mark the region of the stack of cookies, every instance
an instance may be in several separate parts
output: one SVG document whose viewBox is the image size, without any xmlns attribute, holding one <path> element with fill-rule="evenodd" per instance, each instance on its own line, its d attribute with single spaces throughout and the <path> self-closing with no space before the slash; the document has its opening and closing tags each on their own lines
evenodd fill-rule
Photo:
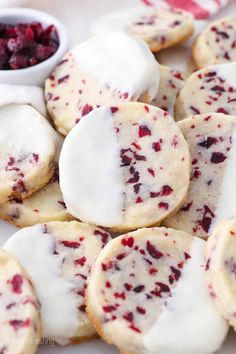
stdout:
<svg viewBox="0 0 236 354">
<path fill-rule="evenodd" d="M 211 354 L 220 349 L 226 337 L 230 325 L 236 329 L 236 255 L 236 187 L 236 74 L 236 17 L 226 18 L 209 24 L 194 42 L 192 54 L 196 69 L 190 76 L 159 64 L 153 54 L 187 40 L 194 33 L 194 18 L 184 10 L 141 8 L 112 13 L 94 22 L 91 27 L 94 36 L 69 51 L 45 81 L 45 92 L 37 87 L 0 85 L 0 218 L 22 228 L 8 239 L 0 253 L 0 309 L 0 354 L 35 353 L 41 337 L 54 340 L 61 345 L 80 342 L 100 336 L 107 343 L 115 345 L 122 354 Z"/>
</svg>

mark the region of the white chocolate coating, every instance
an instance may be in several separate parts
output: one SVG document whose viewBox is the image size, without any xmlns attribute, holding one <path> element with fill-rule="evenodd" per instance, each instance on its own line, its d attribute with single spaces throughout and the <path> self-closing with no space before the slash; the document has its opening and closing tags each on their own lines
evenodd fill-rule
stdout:
<svg viewBox="0 0 236 354">
<path fill-rule="evenodd" d="M 135 39 L 123 32 L 115 32 L 105 35 L 92 38 L 76 46 L 72 52 L 76 59 L 79 68 L 92 75 L 102 84 L 114 90 L 124 94 L 126 93 L 134 100 L 138 100 L 141 95 L 146 92 L 149 94 L 150 101 L 155 98 L 158 91 L 159 83 L 159 67 L 158 63 L 146 44 L 143 42 Z"/>
<path fill-rule="evenodd" d="M 0 84 L 0 106 L 3 106 L 9 104 L 28 104 L 32 106 L 36 109 L 44 116 L 46 116 L 47 111 L 45 102 L 43 89 L 40 87 L 34 86 L 18 85 L 14 85 Z"/>
<path fill-rule="evenodd" d="M 58 342 L 62 344 L 66 344 L 69 338 L 74 336 L 78 325 L 77 304 L 76 294 L 72 291 L 76 288 L 71 282 L 63 277 L 61 273 L 64 254 L 58 255 L 54 254 L 55 248 L 55 243 L 53 238 L 50 234 L 44 233 L 43 226 L 39 224 L 34 226 L 22 229 L 13 235 L 6 243 L 4 247 L 10 254 L 14 255 L 19 262 L 23 265 L 30 275 L 35 286 L 41 306 L 41 312 L 43 336 L 49 338 L 53 338 Z"/>
<path fill-rule="evenodd" d="M 218 199 L 215 212 L 214 211 L 215 216 L 212 221 L 210 229 L 210 233 L 212 232 L 218 223 L 222 220 L 231 218 L 236 215 L 236 207 L 234 202 L 236 199 L 236 190 L 235 186 L 236 176 L 236 130 L 235 130 L 232 137 L 232 146 L 229 153 L 225 170 L 221 187 L 219 199 Z"/>
<path fill-rule="evenodd" d="M 93 224 L 112 226 L 120 223 L 122 219 L 123 189 L 122 172 L 120 166 L 119 147 L 109 107 L 103 107 L 94 111 L 87 115 L 86 119 L 81 120 L 71 131 L 67 136 L 64 143 L 59 161 L 60 181 L 60 185 L 62 192 L 68 211 L 74 216 L 82 219 L 91 221 L 91 215 L 93 215 Z M 72 165 L 77 167 L 71 170 Z"/>
<path fill-rule="evenodd" d="M 182 275 L 173 291 L 172 297 L 167 300 L 167 304 L 157 321 L 148 333 L 144 336 L 144 342 L 147 349 L 145 354 L 154 354 L 158 353 L 165 354 L 210 354 L 220 349 L 228 331 L 228 325 L 217 311 L 213 302 L 208 292 L 204 271 L 204 257 L 205 241 L 195 238 L 192 244 L 191 251 L 191 257 L 183 269 Z M 193 295 L 195 299 L 193 304 Z"/>
</svg>

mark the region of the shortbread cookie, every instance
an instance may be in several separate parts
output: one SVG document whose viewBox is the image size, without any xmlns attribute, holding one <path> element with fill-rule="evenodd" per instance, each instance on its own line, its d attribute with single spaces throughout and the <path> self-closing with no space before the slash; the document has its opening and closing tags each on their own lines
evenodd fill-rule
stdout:
<svg viewBox="0 0 236 354">
<path fill-rule="evenodd" d="M 183 86 L 184 84 L 184 79 L 180 71 L 170 69 L 172 68 L 166 67 L 168 66 L 160 65 L 160 81 L 158 94 L 156 98 L 151 102 L 151 104 L 160 108 L 168 112 L 173 116 L 173 108 L 175 103 L 176 97 Z"/>
<path fill-rule="evenodd" d="M 205 29 L 199 36 L 196 41 L 193 47 L 193 58 L 196 65 L 199 69 L 209 65 L 228 62 L 236 60 L 236 15 L 231 17 L 227 17 L 210 23 Z"/>
<path fill-rule="evenodd" d="M 182 230 L 194 235 L 207 238 L 208 234 L 221 219 L 231 217 L 236 213 L 236 208 L 234 201 L 236 173 L 235 169 L 236 161 L 236 117 L 217 113 L 208 113 L 210 114 L 199 115 L 183 120 L 178 123 L 189 145 L 192 162 L 192 168 L 189 191 L 184 206 L 174 215 L 163 222 L 167 226 Z"/>
<path fill-rule="evenodd" d="M 154 52 L 160 51 L 162 49 L 170 47 L 184 41 L 192 35 L 194 30 L 194 21 L 192 15 L 188 12 L 178 9 L 156 9 L 152 7 L 139 7 L 135 8 L 127 9 L 112 13 L 94 21 L 91 26 L 91 31 L 96 35 L 100 35 L 114 31 L 125 31 L 136 38 L 143 40 L 149 45 L 150 49 Z"/>
<path fill-rule="evenodd" d="M 194 73 L 188 78 L 176 100 L 175 109 L 175 119 L 178 120 L 191 116 L 194 114 L 200 114 L 210 112 L 218 112 L 226 114 L 236 115 L 236 81 L 233 74 L 236 69 L 236 62 L 232 63 L 229 63 L 210 66 Z"/>
<path fill-rule="evenodd" d="M 0 322 L 0 354 L 14 354 L 18 353 L 27 354 L 35 354 L 40 341 L 41 333 L 40 310 L 40 305 L 38 301 L 31 281 L 26 273 L 20 265 L 11 255 L 0 249 Z"/>
<path fill-rule="evenodd" d="M 69 221 L 74 219 L 68 212 L 61 193 L 57 174 L 55 174 L 49 183 L 44 187 L 39 190 L 28 198 L 21 200 L 15 199 L 7 202 L 0 205 L 0 218 L 9 222 L 13 224 L 18 227 L 22 227 L 31 226 L 39 223 L 43 223 L 51 221 Z"/>
<path fill-rule="evenodd" d="M 156 224 L 175 211 L 181 204 L 186 196 L 189 183 L 190 169 L 190 160 L 188 146 L 179 128 L 168 113 L 156 107 L 139 103 L 127 103 L 110 107 L 106 106 L 93 111 L 77 124 L 66 138 L 61 153 L 59 162 L 60 180 L 60 185 L 65 202 L 70 213 L 81 220 L 98 225 L 111 228 L 116 231 L 128 230 Z"/>
<path fill-rule="evenodd" d="M 235 252 L 236 242 L 236 218 L 225 221 L 221 221 L 217 226 L 207 241 L 206 264 L 206 272 L 209 291 L 219 311 L 236 331 L 236 293 L 235 280 L 236 258 Z"/>
<path fill-rule="evenodd" d="M 0 106 L 1 106 L 9 104 L 26 104 L 30 105 L 36 109 L 44 116 L 47 114 L 46 105 L 44 97 L 44 92 L 42 88 L 40 87 L 34 86 L 18 85 L 14 85 L 0 84 Z"/>
<path fill-rule="evenodd" d="M 58 131 L 65 136 L 79 120 L 95 108 L 105 105 L 114 105 L 128 101 L 137 101 L 150 102 L 156 97 L 159 85 L 159 65 L 145 43 L 134 39 L 122 32 L 116 32 L 99 37 L 94 37 L 76 46 L 72 51 L 68 53 L 55 69 L 50 77 L 46 82 L 45 90 L 47 105 L 50 114 Z"/>
<path fill-rule="evenodd" d="M 100 335 L 105 341 L 118 347 L 121 353 L 145 354 L 162 353 L 189 354 L 203 353 L 211 354 L 221 347 L 227 333 L 228 327 L 225 321 L 217 311 L 208 292 L 204 271 L 204 259 L 205 241 L 192 237 L 184 232 L 163 228 L 155 228 L 151 229 L 141 229 L 114 239 L 103 249 L 94 265 L 89 279 L 86 297 L 87 311 L 92 322 Z"/>
<path fill-rule="evenodd" d="M 54 160 L 56 156 L 58 144 L 58 139 L 56 133 L 44 117 L 40 115 L 38 111 L 29 105 L 6 105 L 0 108 L 0 202 L 3 203 L 14 198 L 21 199 L 31 195 L 35 191 L 45 185 L 50 179 L 54 172 L 55 164 Z"/>
<path fill-rule="evenodd" d="M 99 253 L 110 239 L 109 234 L 103 230 L 87 224 L 72 221 L 70 222 L 52 222 L 45 224 L 40 224 L 30 227 L 22 229 L 13 235 L 6 243 L 4 248 L 18 259 L 31 276 L 37 292 L 41 306 L 42 329 L 44 337 L 54 339 L 61 344 L 66 344 L 72 341 L 80 341 L 90 338 L 95 335 L 95 331 L 87 317 L 85 310 L 84 296 L 86 287 L 86 281 L 91 268 Z"/>
</svg>

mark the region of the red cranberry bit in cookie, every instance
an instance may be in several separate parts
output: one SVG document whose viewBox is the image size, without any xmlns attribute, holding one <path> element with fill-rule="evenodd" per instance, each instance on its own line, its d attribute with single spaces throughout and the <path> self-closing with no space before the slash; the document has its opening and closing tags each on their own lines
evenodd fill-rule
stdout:
<svg viewBox="0 0 236 354">
<path fill-rule="evenodd" d="M 0 70 L 15 70 L 32 66 L 44 61 L 53 55 L 57 50 L 59 45 L 59 41 L 56 28 L 53 24 L 44 29 L 41 23 L 37 22 L 19 24 L 14 26 L 0 23 Z"/>
<path fill-rule="evenodd" d="M 17 275 L 14 275 L 12 279 L 8 281 L 8 284 L 10 284 L 12 288 L 12 291 L 17 294 L 21 294 L 22 292 L 22 288 L 23 280 L 21 275 L 19 274 L 15 274 Z"/>
</svg>

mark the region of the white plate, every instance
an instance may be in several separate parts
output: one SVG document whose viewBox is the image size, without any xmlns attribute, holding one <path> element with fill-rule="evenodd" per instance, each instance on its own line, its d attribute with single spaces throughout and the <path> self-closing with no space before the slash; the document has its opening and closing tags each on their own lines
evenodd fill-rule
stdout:
<svg viewBox="0 0 236 354">
<path fill-rule="evenodd" d="M 59 18 L 65 25 L 69 34 L 71 46 L 88 37 L 89 33 L 88 28 L 91 21 L 97 17 L 112 11 L 126 6 L 126 8 L 141 2 L 137 0 L 80 0 L 35 0 L 29 2 L 33 3 L 32 7 L 46 11 Z M 114 348 L 105 344 L 99 340 L 98 340 L 78 345 L 73 345 L 65 347 L 41 345 L 37 353 L 38 354 L 118 354 L 118 351 Z M 181 45 L 174 51 L 174 62 L 169 58 L 173 58 L 173 49 L 171 49 L 171 56 L 167 49 L 161 57 L 161 60 L 168 65 L 179 68 L 184 68 L 187 54 L 186 45 Z M 231 331 L 229 336 L 221 351 L 217 354 L 236 354 L 236 335 Z M 4 242 L 11 234 L 15 232 L 16 228 L 6 223 L 0 221 L 0 244 L 3 244 Z M 216 16 L 217 18 L 236 13 L 236 3 L 229 6 Z"/>
</svg>

